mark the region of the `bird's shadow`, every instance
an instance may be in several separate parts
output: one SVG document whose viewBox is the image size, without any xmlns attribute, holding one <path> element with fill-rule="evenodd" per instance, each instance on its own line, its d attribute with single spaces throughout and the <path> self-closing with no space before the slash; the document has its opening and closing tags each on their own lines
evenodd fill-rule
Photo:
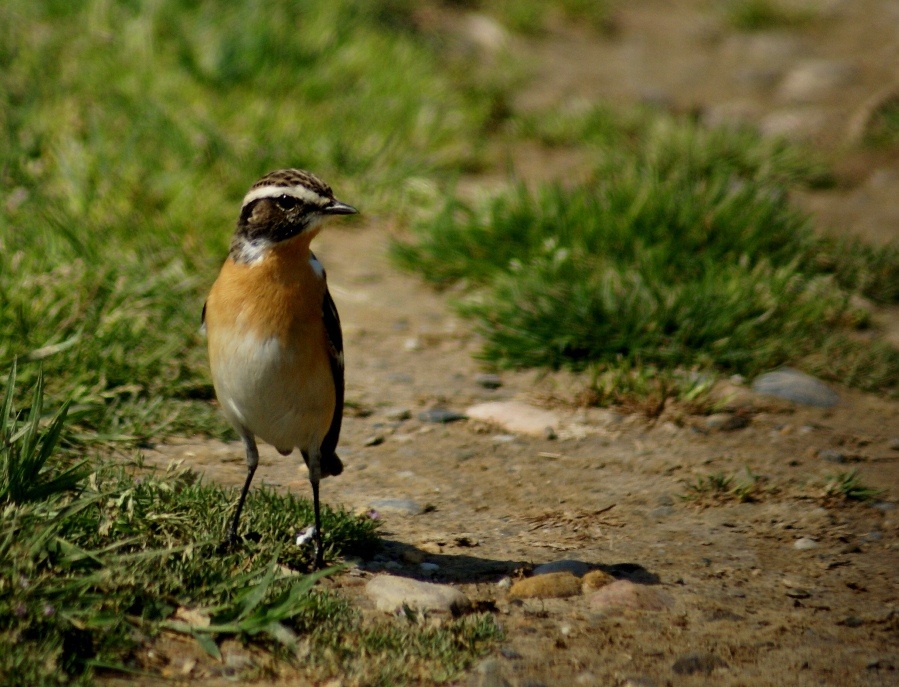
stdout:
<svg viewBox="0 0 899 687">
<path fill-rule="evenodd" d="M 505 577 L 527 576 L 536 564 L 532 561 L 508 559 L 496 559 L 475 555 L 476 546 L 468 549 L 472 553 L 434 553 L 425 551 L 405 542 L 382 538 L 380 553 L 366 563 L 369 570 L 427 581 L 464 584 L 479 583 L 494 583 Z M 658 576 L 638 563 L 627 562 L 611 563 L 594 563 L 584 561 L 590 571 L 600 570 L 617 579 L 624 579 L 638 584 L 653 585 L 662 583 Z M 433 564 L 438 567 L 422 567 L 422 563 Z"/>
</svg>

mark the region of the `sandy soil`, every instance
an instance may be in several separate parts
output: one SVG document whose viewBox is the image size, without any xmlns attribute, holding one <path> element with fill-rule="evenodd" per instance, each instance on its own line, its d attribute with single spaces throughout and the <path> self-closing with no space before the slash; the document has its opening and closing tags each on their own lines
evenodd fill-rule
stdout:
<svg viewBox="0 0 899 687">
<path fill-rule="evenodd" d="M 356 510 L 382 498 L 410 499 L 427 508 L 418 516 L 383 513 L 385 552 L 370 568 L 387 565 L 394 573 L 421 576 L 418 561 L 437 563 L 432 580 L 453 584 L 495 612 L 507 635 L 494 659 L 510 685 L 899 685 L 899 508 L 899 403 L 839 388 L 842 402 L 832 410 L 793 407 L 746 395 L 740 411 L 752 421 L 739 431 L 721 431 L 675 407 L 653 422 L 640 415 L 555 405 L 557 412 L 582 427 L 581 436 L 527 437 L 468 421 L 439 426 L 418 420 L 417 413 L 438 406 L 461 411 L 479 401 L 517 399 L 539 402 L 572 395 L 569 377 L 503 373 L 501 388 L 489 391 L 476 383 L 478 338 L 447 306 L 448 298 L 391 269 L 384 255 L 390 228 L 372 217 L 359 229 L 331 228 L 317 240 L 316 252 L 326 267 L 345 327 L 349 408 L 341 444 L 346 473 L 322 484 L 323 500 Z M 847 148 L 854 119 L 895 78 L 899 41 L 899 4 L 885 0 L 826 2 L 827 19 L 794 33 L 733 34 L 703 2 L 639 2 L 619 12 L 617 34 L 601 40 L 570 28 L 512 46 L 536 66 L 537 76 L 517 102 L 522 107 L 600 97 L 627 103 L 649 98 L 711 118 L 737 117 L 771 130 L 792 120 L 788 133 L 840 151 L 845 182 L 834 190 L 809 193 L 802 200 L 822 225 L 881 240 L 899 238 L 899 169 L 893 156 Z M 578 559 L 623 578 L 661 588 L 675 603 L 668 611 L 599 612 L 586 596 L 512 602 L 499 580 L 526 574 L 535 565 L 561 559 Z M 147 453 L 151 465 L 180 457 L 218 482 L 239 485 L 245 473 L 241 446 L 186 439 Z M 759 478 L 755 501 L 681 499 L 699 475 L 744 475 L 747 468 Z M 296 456 L 284 459 L 266 446 L 257 480 L 308 495 L 305 470 Z M 857 468 L 863 483 L 886 490 L 873 506 L 824 498 L 825 476 Z M 785 92 L 790 75 L 819 60 L 838 61 L 829 83 L 801 96 Z M 548 168 L 526 151 L 513 155 L 522 175 Z M 677 660 L 697 651 L 708 669 L 685 675 Z M 358 577 L 347 576 L 336 583 L 366 607 Z M 405 422 L 388 419 L 397 407 L 412 412 Z M 838 451 L 845 464 L 829 462 L 825 450 Z M 895 327 L 895 314 L 881 313 Z"/>
</svg>

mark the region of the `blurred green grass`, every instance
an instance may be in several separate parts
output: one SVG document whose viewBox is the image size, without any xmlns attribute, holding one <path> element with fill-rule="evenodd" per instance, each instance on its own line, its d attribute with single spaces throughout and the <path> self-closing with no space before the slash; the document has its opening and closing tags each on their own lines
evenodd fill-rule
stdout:
<svg viewBox="0 0 899 687">
<path fill-rule="evenodd" d="M 475 319 L 484 340 L 481 358 L 499 367 L 592 367 L 597 379 L 616 378 L 620 387 L 641 387 L 615 370 L 639 375 L 694 370 L 752 375 L 789 362 L 824 377 L 872 391 L 895 393 L 899 385 L 899 350 L 861 335 L 870 325 L 870 312 L 852 298 L 861 295 L 881 304 L 899 301 L 899 246 L 873 248 L 853 240 L 819 236 L 812 231 L 809 219 L 792 205 L 787 192 L 791 187 L 828 185 L 831 177 L 815 156 L 784 142 L 764 139 L 748 131 L 702 129 L 690 121 L 651 113 L 618 114 L 595 108 L 572 117 L 535 117 L 521 125 L 556 146 L 574 142 L 593 147 L 597 161 L 593 174 L 583 182 L 563 184 L 549 183 L 532 190 L 522 185 L 477 204 L 451 196 L 435 214 L 417 223 L 411 238 L 393 244 L 396 262 L 441 287 L 462 281 L 469 293 L 456 304 L 460 312 Z M 603 389 L 600 398 L 615 399 L 615 394 Z M 690 385 L 680 385 L 680 393 L 692 393 Z"/>
<path fill-rule="evenodd" d="M 473 87 L 460 87 L 453 69 L 409 23 L 413 4 L 389 0 L 370 2 L 239 2 L 225 6 L 211 2 L 32 2 L 13 0 L 0 6 L 0 225 L 0 364 L 20 357 L 22 379 L 32 381 L 36 370 L 26 362 L 43 357 L 50 395 L 73 394 L 72 416 L 93 439 L 144 441 L 176 432 L 228 433 L 208 402 L 212 398 L 198 326 L 203 297 L 225 252 L 243 191 L 260 174 L 286 166 L 308 167 L 333 183 L 339 194 L 375 214 L 393 206 L 413 180 L 472 165 L 493 105 Z"/>
</svg>

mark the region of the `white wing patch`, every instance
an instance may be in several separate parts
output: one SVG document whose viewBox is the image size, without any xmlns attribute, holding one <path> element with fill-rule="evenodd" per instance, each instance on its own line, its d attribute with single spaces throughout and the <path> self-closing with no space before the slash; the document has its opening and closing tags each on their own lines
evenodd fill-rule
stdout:
<svg viewBox="0 0 899 687">
<path fill-rule="evenodd" d="M 285 195 L 293 197 L 310 204 L 324 206 L 331 200 L 323 196 L 303 185 L 287 186 L 271 185 L 264 185 L 250 190 L 243 199 L 242 206 L 243 207 L 256 200 L 263 198 L 275 198 Z"/>
</svg>

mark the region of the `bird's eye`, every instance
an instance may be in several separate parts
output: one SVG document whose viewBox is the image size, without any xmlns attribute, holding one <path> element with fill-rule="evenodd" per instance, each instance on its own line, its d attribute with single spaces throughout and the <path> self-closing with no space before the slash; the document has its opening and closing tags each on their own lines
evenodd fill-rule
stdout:
<svg viewBox="0 0 899 687">
<path fill-rule="evenodd" d="M 287 195 L 280 195 L 276 200 L 276 202 L 282 209 L 287 210 L 291 209 L 297 206 L 301 202 L 297 198 Z"/>
</svg>

